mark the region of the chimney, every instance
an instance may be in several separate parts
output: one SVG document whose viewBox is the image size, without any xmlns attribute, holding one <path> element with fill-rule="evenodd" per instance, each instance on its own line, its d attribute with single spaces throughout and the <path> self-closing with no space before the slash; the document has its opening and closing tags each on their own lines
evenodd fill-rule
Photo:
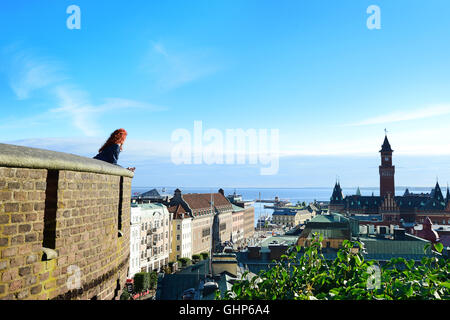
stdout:
<svg viewBox="0 0 450 320">
<path fill-rule="evenodd" d="M 224 190 L 221 188 L 217 191 L 224 196 Z"/>
<path fill-rule="evenodd" d="M 181 190 L 177 188 L 174 192 L 174 198 L 181 198 Z"/>
</svg>

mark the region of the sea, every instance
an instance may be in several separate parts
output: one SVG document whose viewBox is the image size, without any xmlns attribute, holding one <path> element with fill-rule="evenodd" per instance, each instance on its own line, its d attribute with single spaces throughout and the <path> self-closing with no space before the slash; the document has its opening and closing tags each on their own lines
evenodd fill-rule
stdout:
<svg viewBox="0 0 450 320">
<path fill-rule="evenodd" d="M 243 200 L 247 200 L 254 201 L 258 199 L 265 200 L 274 200 L 276 196 L 281 200 L 285 200 L 295 204 L 298 202 L 304 202 L 309 203 L 315 201 L 329 201 L 334 188 L 326 187 L 306 187 L 302 188 L 223 188 L 226 196 L 235 193 L 241 195 Z M 270 205 L 270 203 L 262 203 L 256 202 L 252 205 L 255 207 L 255 227 L 260 217 L 272 217 L 273 209 L 264 208 L 264 205 Z M 142 193 L 155 188 L 160 192 L 173 195 L 174 191 L 177 187 L 166 187 L 157 186 L 153 187 L 132 187 L 132 194 Z M 219 188 L 207 187 L 178 187 L 184 193 L 212 193 L 217 192 Z M 379 187 L 361 187 L 360 191 L 362 195 L 379 195 Z M 409 191 L 415 193 L 429 193 L 431 188 L 416 187 L 408 187 Z M 356 188 L 348 188 L 342 187 L 343 195 L 349 195 L 356 194 Z M 396 187 L 396 195 L 402 195 L 406 188 L 404 187 Z M 442 189 L 443 193 L 445 188 Z"/>
</svg>

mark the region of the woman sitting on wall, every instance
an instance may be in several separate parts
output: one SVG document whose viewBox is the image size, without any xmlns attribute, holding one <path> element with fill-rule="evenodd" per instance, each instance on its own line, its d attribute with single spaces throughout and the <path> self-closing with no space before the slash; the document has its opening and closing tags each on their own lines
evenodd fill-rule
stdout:
<svg viewBox="0 0 450 320">
<path fill-rule="evenodd" d="M 127 131 L 124 129 L 117 129 L 112 133 L 108 139 L 100 149 L 98 154 L 93 158 L 95 159 L 105 161 L 117 165 L 119 154 L 123 149 L 123 145 L 127 136 Z M 128 167 L 127 170 L 135 171 L 135 167 L 132 168 Z"/>
</svg>

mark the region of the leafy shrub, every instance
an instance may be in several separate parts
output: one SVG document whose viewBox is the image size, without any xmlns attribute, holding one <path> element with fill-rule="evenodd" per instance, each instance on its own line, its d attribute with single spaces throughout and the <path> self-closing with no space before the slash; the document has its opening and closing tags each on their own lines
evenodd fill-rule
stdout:
<svg viewBox="0 0 450 320">
<path fill-rule="evenodd" d="M 314 300 L 353 300 L 364 299 L 368 300 L 435 299 L 450 299 L 449 262 L 447 258 L 425 257 L 418 264 L 413 260 L 408 261 L 403 258 L 394 258 L 381 267 L 374 261 L 365 261 L 360 252 L 363 248 L 361 243 L 345 240 L 337 254 L 337 258 L 332 261 L 326 261 L 321 251 L 321 243 L 323 238 L 316 235 L 310 246 L 305 248 L 295 247 L 289 252 L 269 270 L 263 271 L 249 280 L 244 280 L 234 283 L 230 291 L 225 292 L 223 299 L 237 299 L 244 300 L 259 299 L 263 300 L 284 299 L 295 300 L 299 299 Z M 375 267 L 380 269 L 380 281 L 378 286 L 372 286 L 367 285 L 374 279 L 372 271 Z M 360 250 L 355 252 L 351 249 L 356 245 Z M 442 251 L 442 246 L 435 246 L 435 250 Z M 220 294 L 215 297 L 220 300 Z"/>
<path fill-rule="evenodd" d="M 209 253 L 207 252 L 203 252 L 200 254 L 203 260 L 204 260 L 208 259 L 209 255 Z"/>
<path fill-rule="evenodd" d="M 199 254 L 195 254 L 192 256 L 192 260 L 199 260 L 197 261 L 202 260 L 202 256 Z"/>
<path fill-rule="evenodd" d="M 130 299 L 130 295 L 126 290 L 126 288 L 122 293 L 120 297 L 120 300 L 128 300 Z"/>
<path fill-rule="evenodd" d="M 134 276 L 134 291 L 136 292 L 140 292 L 146 290 L 150 287 L 150 274 L 146 272 L 139 272 L 141 273 L 136 273 Z"/>
<path fill-rule="evenodd" d="M 158 276 L 157 272 L 153 272 L 149 273 L 149 287 L 147 288 L 151 289 L 155 289 L 157 285 L 158 277 Z"/>
<path fill-rule="evenodd" d="M 191 265 L 191 260 L 188 258 L 182 257 L 184 258 L 179 258 L 178 260 L 183 267 Z"/>
</svg>

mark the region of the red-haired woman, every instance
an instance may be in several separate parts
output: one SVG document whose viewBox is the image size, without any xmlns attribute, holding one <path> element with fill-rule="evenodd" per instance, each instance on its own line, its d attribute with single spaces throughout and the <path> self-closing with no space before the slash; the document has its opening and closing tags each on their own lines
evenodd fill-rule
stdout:
<svg viewBox="0 0 450 320">
<path fill-rule="evenodd" d="M 127 131 L 124 129 L 117 129 L 112 133 L 108 139 L 100 149 L 98 154 L 93 158 L 100 160 L 108 162 L 117 165 L 119 154 L 122 151 L 123 145 L 127 136 Z M 134 172 L 135 168 L 126 168 Z"/>
</svg>

